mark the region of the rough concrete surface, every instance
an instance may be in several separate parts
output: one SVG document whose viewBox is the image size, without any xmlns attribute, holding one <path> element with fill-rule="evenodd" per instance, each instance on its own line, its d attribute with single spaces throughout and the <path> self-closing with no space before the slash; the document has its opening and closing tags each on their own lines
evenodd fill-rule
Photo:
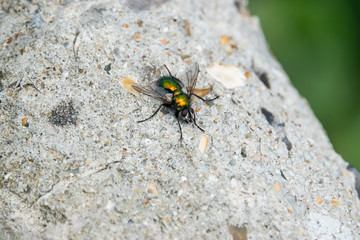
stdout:
<svg viewBox="0 0 360 240">
<path fill-rule="evenodd" d="M 0 15 L 0 113 L 0 196 L 1 200 L 0 239 L 355 239 L 359 239 L 360 207 L 353 174 L 347 170 L 347 164 L 333 149 L 321 125 L 315 117 L 306 101 L 300 97 L 284 71 L 268 49 L 257 18 L 250 16 L 243 1 L 165 1 L 41 1 L 2 1 Z M 141 123 L 136 122 L 151 115 L 161 103 L 146 96 L 132 93 L 128 81 L 143 84 L 154 81 L 162 65 L 166 64 L 173 74 L 181 79 L 195 61 L 200 65 L 200 73 L 197 88 L 214 88 L 205 98 L 219 95 L 219 99 L 207 104 L 199 100 L 193 103 L 199 125 L 207 131 L 201 132 L 194 124 L 182 122 L 184 140 L 179 142 L 179 130 L 173 111 L 162 110 L 151 120 Z"/>
</svg>

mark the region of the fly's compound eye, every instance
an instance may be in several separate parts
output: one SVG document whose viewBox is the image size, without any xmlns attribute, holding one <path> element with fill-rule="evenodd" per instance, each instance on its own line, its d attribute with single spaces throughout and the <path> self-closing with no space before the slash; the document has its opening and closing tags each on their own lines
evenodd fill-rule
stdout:
<svg viewBox="0 0 360 240">
<path fill-rule="evenodd" d="M 192 108 L 191 107 L 190 111 L 193 115 L 194 113 L 194 109 Z"/>
<path fill-rule="evenodd" d="M 181 116 L 184 118 L 187 116 L 188 112 L 189 111 L 185 110 L 181 112 Z"/>
</svg>

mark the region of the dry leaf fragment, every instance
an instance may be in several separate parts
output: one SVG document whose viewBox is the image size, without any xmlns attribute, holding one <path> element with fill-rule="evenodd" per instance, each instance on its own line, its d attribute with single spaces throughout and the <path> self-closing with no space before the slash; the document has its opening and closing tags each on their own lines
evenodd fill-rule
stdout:
<svg viewBox="0 0 360 240">
<path fill-rule="evenodd" d="M 161 39 L 160 42 L 164 44 L 168 44 L 169 42 L 169 40 L 165 39 Z"/>
<path fill-rule="evenodd" d="M 323 201 L 319 196 L 316 200 L 316 203 L 321 204 Z"/>
<path fill-rule="evenodd" d="M 120 80 L 120 84 L 121 83 L 123 88 L 127 89 L 128 91 L 136 95 L 139 95 L 139 93 L 131 86 L 136 83 L 135 82 L 133 79 L 129 78 L 123 78 Z"/>
<path fill-rule="evenodd" d="M 199 149 L 202 154 L 205 153 L 206 150 L 208 145 L 208 137 L 204 136 L 202 136 L 199 143 Z"/>
<path fill-rule="evenodd" d="M 227 53 L 229 55 L 230 55 L 235 52 L 238 48 L 236 44 L 236 43 L 231 36 L 223 35 L 222 35 L 220 39 L 220 43 L 223 48 Z"/>
<path fill-rule="evenodd" d="M 200 89 L 198 89 L 194 88 L 193 91 L 193 93 L 203 98 L 204 97 L 211 92 L 212 88 Z M 193 103 L 199 99 L 196 97 L 192 97 L 191 102 Z"/>
<path fill-rule="evenodd" d="M 191 23 L 187 20 L 184 20 L 185 26 L 186 31 L 188 36 L 192 36 L 192 30 L 190 24 Z"/>
<path fill-rule="evenodd" d="M 250 76 L 250 73 L 249 72 L 245 72 L 245 74 L 244 74 L 247 80 Z"/>
<path fill-rule="evenodd" d="M 27 122 L 27 117 L 24 117 L 22 120 L 22 126 L 25 126 Z"/>
<path fill-rule="evenodd" d="M 154 197 L 158 197 L 158 191 L 156 186 L 154 182 L 147 182 L 148 186 L 149 184 L 149 189 L 150 189 L 153 194 L 154 192 Z"/>
<path fill-rule="evenodd" d="M 231 225 L 228 228 L 229 233 L 232 235 L 233 239 L 234 240 L 245 240 L 249 239 L 247 237 L 247 228 L 245 227 L 239 227 Z"/>
<path fill-rule="evenodd" d="M 193 89 L 193 93 L 194 93 L 199 96 L 202 97 L 203 97 L 210 93 L 212 89 L 213 88 L 199 89 L 195 89 L 197 88 Z"/>
<path fill-rule="evenodd" d="M 181 59 L 184 61 L 189 58 L 191 58 L 191 56 L 186 54 L 180 54 Z"/>
</svg>

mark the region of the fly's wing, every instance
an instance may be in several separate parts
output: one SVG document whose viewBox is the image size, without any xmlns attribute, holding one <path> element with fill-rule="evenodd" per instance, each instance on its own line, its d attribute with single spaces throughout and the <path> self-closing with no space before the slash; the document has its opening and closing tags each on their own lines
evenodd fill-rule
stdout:
<svg viewBox="0 0 360 240">
<path fill-rule="evenodd" d="M 163 102 L 164 103 L 169 104 L 171 103 L 171 99 L 166 95 L 166 92 L 163 92 L 156 88 L 150 85 L 146 85 L 144 86 L 137 84 L 133 84 L 132 87 L 137 91 L 150 97 Z"/>
<path fill-rule="evenodd" d="M 199 65 L 196 63 L 194 63 L 191 67 L 191 68 L 186 74 L 185 79 L 187 94 L 190 95 L 192 94 L 196 85 L 197 80 L 199 71 Z"/>
</svg>

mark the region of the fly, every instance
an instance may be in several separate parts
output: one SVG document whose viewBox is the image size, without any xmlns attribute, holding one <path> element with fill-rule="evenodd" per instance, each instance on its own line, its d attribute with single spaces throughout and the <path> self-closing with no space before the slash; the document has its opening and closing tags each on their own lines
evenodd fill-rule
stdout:
<svg viewBox="0 0 360 240">
<path fill-rule="evenodd" d="M 173 76 L 169 70 L 166 65 L 164 65 L 169 75 L 160 77 L 154 84 L 145 85 L 133 84 L 132 87 L 137 91 L 162 102 L 158 109 L 149 117 L 145 119 L 137 122 L 139 123 L 146 121 L 154 117 L 159 111 L 162 107 L 166 107 L 175 110 L 175 115 L 180 131 L 180 139 L 182 139 L 182 130 L 180 122 L 180 118 L 187 122 L 193 122 L 201 131 L 205 131 L 197 124 L 196 119 L 195 112 L 191 106 L 191 97 L 194 96 L 206 102 L 216 100 L 218 96 L 212 99 L 205 99 L 201 97 L 194 93 L 194 89 L 198 78 L 199 66 L 196 62 L 191 69 L 191 70 L 186 73 L 185 81 L 186 80 L 185 84 L 179 79 Z M 184 86 L 186 91 L 183 90 Z"/>
</svg>

